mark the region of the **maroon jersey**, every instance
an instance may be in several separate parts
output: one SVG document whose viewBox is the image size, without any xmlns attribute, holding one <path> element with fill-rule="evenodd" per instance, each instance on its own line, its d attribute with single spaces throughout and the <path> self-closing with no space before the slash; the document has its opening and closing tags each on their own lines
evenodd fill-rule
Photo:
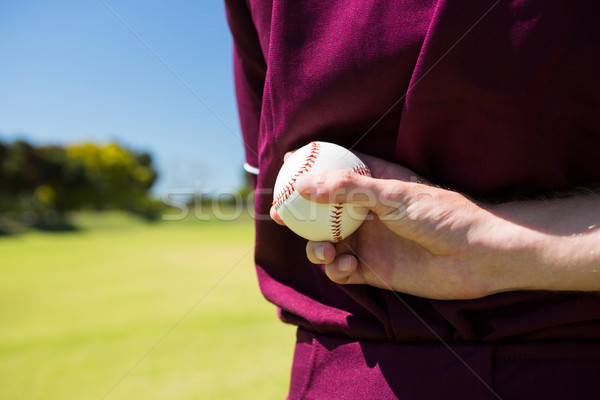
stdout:
<svg viewBox="0 0 600 400">
<path fill-rule="evenodd" d="M 303 0 L 230 0 L 226 3 L 234 44 L 236 91 L 248 165 L 256 169 L 256 265 L 260 287 L 265 297 L 279 307 L 281 320 L 300 326 L 290 397 L 363 399 L 368 398 L 558 398 L 575 392 L 600 394 L 600 295 L 589 293 L 512 292 L 466 301 L 443 301 L 426 299 L 362 285 L 337 285 L 305 257 L 305 241 L 268 219 L 274 182 L 286 152 L 314 140 L 330 141 L 407 167 L 431 181 L 487 202 L 503 202 L 600 185 L 600 3 L 596 1 L 569 2 L 556 0 L 401 0 Z"/>
</svg>

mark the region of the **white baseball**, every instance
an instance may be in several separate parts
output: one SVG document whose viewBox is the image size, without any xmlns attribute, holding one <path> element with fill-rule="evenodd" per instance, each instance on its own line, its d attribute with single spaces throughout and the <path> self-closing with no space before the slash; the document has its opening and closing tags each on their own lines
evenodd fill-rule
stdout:
<svg viewBox="0 0 600 400">
<path fill-rule="evenodd" d="M 332 143 L 315 141 L 297 150 L 286 160 L 278 174 L 274 188 L 274 197 L 273 204 L 279 216 L 290 230 L 304 238 L 313 241 L 323 241 L 338 242 L 352 234 L 362 223 L 368 213 L 368 208 L 348 203 L 320 204 L 307 200 L 300 196 L 295 189 L 296 179 L 301 175 L 307 173 L 317 173 L 329 170 L 348 170 L 359 174 L 371 176 L 367 166 L 355 155 L 343 147 Z"/>
</svg>

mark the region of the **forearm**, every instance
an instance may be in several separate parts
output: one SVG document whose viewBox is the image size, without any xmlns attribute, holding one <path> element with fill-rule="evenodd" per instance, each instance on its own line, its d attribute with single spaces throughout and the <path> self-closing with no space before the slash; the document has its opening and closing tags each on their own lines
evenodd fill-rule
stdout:
<svg viewBox="0 0 600 400">
<path fill-rule="evenodd" d="M 591 291 L 600 291 L 600 194 L 589 194 L 562 199 L 518 202 L 504 204 L 489 209 L 491 222 L 486 229 L 493 244 L 499 250 L 495 256 L 489 258 L 490 285 L 488 291 L 493 292 L 516 290 Z"/>
</svg>

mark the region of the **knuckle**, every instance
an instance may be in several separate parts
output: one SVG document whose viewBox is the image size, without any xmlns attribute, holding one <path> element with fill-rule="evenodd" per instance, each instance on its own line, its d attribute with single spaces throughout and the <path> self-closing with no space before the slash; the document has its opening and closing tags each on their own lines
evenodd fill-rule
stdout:
<svg viewBox="0 0 600 400">
<path fill-rule="evenodd" d="M 381 193 L 381 197 L 383 201 L 393 204 L 400 204 L 405 201 L 406 193 L 405 189 L 402 185 L 395 182 L 386 185 L 384 189 Z"/>
<path fill-rule="evenodd" d="M 353 182 L 353 173 L 350 171 L 341 171 L 335 174 L 331 180 L 330 185 L 330 189 L 333 191 L 339 191 L 344 190 L 347 186 Z"/>
</svg>

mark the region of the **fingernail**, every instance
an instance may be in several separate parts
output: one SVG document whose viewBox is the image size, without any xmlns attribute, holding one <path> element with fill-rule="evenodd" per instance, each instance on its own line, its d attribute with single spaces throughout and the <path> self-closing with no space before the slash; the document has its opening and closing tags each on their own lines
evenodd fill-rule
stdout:
<svg viewBox="0 0 600 400">
<path fill-rule="evenodd" d="M 352 259 L 350 256 L 346 256 L 341 259 L 339 265 L 339 270 L 343 272 L 348 272 L 352 267 Z"/>
<path fill-rule="evenodd" d="M 315 248 L 315 254 L 318 260 L 322 262 L 326 261 L 325 260 L 325 247 L 324 245 L 320 245 Z"/>
<path fill-rule="evenodd" d="M 315 175 L 311 174 L 301 174 L 297 179 L 295 183 L 295 189 L 299 192 L 306 194 L 314 194 L 317 189 L 317 179 Z"/>
</svg>

